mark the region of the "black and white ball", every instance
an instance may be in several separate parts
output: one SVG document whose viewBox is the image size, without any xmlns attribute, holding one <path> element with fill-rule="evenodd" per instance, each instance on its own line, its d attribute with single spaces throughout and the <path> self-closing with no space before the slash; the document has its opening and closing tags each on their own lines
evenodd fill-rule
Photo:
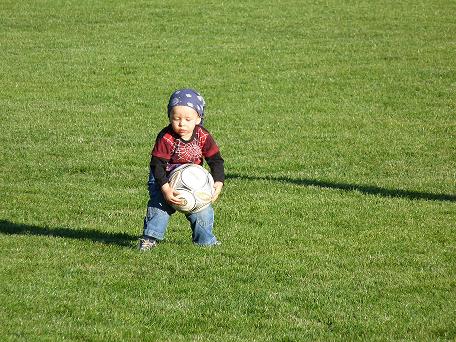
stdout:
<svg viewBox="0 0 456 342">
<path fill-rule="evenodd" d="M 178 167 L 171 172 L 169 176 L 169 185 L 180 194 L 176 197 L 183 199 L 183 205 L 173 205 L 173 208 L 181 212 L 188 213 L 194 213 L 200 211 L 210 205 L 214 191 L 214 181 L 210 173 L 204 168 L 196 164 L 185 164 Z"/>
</svg>

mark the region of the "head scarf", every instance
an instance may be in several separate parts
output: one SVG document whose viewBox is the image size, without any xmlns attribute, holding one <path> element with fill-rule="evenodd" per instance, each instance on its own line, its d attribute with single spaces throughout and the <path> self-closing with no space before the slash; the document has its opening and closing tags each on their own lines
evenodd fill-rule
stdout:
<svg viewBox="0 0 456 342">
<path fill-rule="evenodd" d="M 200 125 L 203 125 L 204 112 L 205 106 L 205 102 L 203 97 L 196 91 L 192 89 L 187 88 L 181 89 L 175 91 L 171 96 L 169 100 L 168 107 L 168 116 L 170 116 L 171 111 L 173 107 L 178 106 L 186 106 L 191 108 L 195 110 L 198 114 L 201 119 Z"/>
</svg>

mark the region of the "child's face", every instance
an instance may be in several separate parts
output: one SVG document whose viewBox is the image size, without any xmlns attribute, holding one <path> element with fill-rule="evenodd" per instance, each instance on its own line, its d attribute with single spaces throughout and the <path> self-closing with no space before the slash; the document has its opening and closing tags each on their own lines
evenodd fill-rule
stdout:
<svg viewBox="0 0 456 342">
<path fill-rule="evenodd" d="M 193 131 L 196 125 L 200 124 L 201 120 L 197 112 L 193 109 L 189 107 L 185 106 L 176 106 L 171 109 L 170 115 L 170 122 L 173 130 L 181 137 L 186 140 L 190 139 L 193 133 Z"/>
</svg>

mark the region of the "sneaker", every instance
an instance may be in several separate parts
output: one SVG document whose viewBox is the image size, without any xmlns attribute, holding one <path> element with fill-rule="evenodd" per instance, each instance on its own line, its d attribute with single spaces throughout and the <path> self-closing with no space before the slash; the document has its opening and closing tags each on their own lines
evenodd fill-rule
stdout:
<svg viewBox="0 0 456 342">
<path fill-rule="evenodd" d="M 197 244 L 195 243 L 196 246 L 208 248 L 213 247 L 220 246 L 222 243 L 221 242 L 217 240 L 217 241 L 211 244 Z"/>
<path fill-rule="evenodd" d="M 142 251 L 146 251 L 151 249 L 157 246 L 157 240 L 154 239 L 149 237 L 144 237 L 140 239 L 139 246 L 139 250 Z"/>
</svg>

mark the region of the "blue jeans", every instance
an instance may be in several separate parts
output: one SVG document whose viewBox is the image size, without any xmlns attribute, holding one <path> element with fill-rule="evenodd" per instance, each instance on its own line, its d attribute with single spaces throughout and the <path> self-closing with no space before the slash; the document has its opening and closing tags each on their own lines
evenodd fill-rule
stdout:
<svg viewBox="0 0 456 342">
<path fill-rule="evenodd" d="M 177 211 L 169 205 L 164 198 L 159 186 L 156 182 L 152 172 L 150 171 L 148 183 L 149 197 L 146 216 L 144 220 L 144 235 L 160 240 L 164 239 L 170 217 L 170 216 Z M 199 212 L 185 215 L 190 224 L 192 231 L 192 241 L 196 244 L 206 246 L 212 245 L 217 243 L 217 239 L 212 233 L 214 222 L 214 211 L 212 205 L 210 205 Z"/>
</svg>

